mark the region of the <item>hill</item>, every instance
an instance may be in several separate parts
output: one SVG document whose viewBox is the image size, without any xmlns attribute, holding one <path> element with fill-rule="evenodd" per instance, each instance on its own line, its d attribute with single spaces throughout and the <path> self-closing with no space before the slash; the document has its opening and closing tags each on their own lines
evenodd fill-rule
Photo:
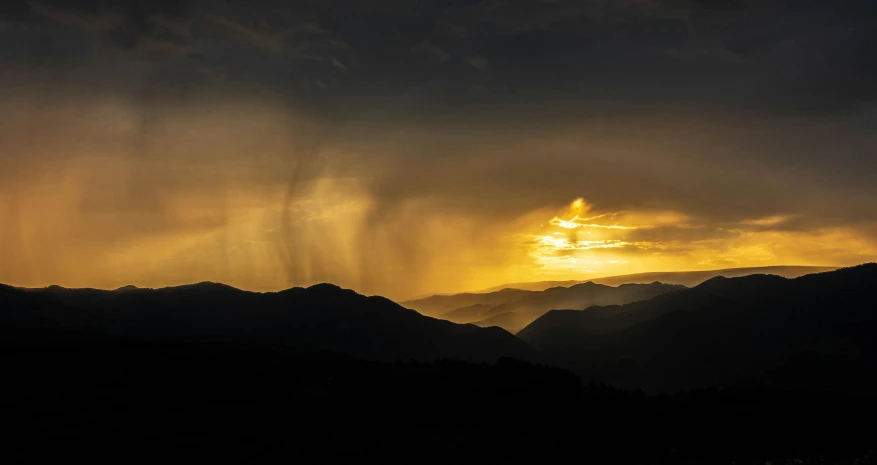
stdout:
<svg viewBox="0 0 877 465">
<path fill-rule="evenodd" d="M 553 309 L 582 309 L 595 305 L 623 304 L 649 298 L 684 287 L 659 283 L 626 285 L 614 287 L 589 282 L 566 287 L 557 287 L 539 291 L 528 291 L 513 289 L 506 289 L 484 294 L 459 294 L 447 296 L 432 296 L 424 299 L 402 302 L 402 305 L 426 314 L 458 323 L 471 323 L 483 327 L 499 326 L 510 332 L 515 333 L 546 312 Z"/>
<path fill-rule="evenodd" d="M 435 295 L 424 298 L 399 302 L 404 306 L 415 310 L 422 314 L 435 317 L 440 317 L 454 310 L 477 306 L 494 306 L 517 301 L 531 294 L 533 292 L 517 289 L 501 289 L 487 293 L 466 293 L 446 295 Z M 477 317 L 468 321 L 477 321 Z"/>
<path fill-rule="evenodd" d="M 877 387 L 877 358 L 872 336 L 877 329 L 877 313 L 872 292 L 877 284 L 877 264 L 869 264 L 791 279 L 767 275 L 754 275 L 737 278 L 716 277 L 693 288 L 626 305 L 594 307 L 583 310 L 550 311 L 517 334 L 533 346 L 584 376 L 593 376 L 617 385 L 663 391 L 709 386 L 725 386 L 749 380 L 784 386 L 813 389 L 868 391 Z"/>
<path fill-rule="evenodd" d="M 7 327 L 62 329 L 114 335 L 149 340 L 222 343 L 254 343 L 298 348 L 330 350 L 371 360 L 432 360 L 444 358 L 477 361 L 493 361 L 503 356 L 532 360 L 539 356 L 524 343 L 500 328 L 482 328 L 472 325 L 460 325 L 423 316 L 378 296 L 368 297 L 328 284 L 269 293 L 248 292 L 220 284 L 206 282 L 192 285 L 155 289 L 126 288 L 122 290 L 67 289 L 54 286 L 42 289 L 19 290 L 6 286 L 0 287 L 0 323 Z"/>
<path fill-rule="evenodd" d="M 577 284 L 588 282 L 613 286 L 631 283 L 648 283 L 657 281 L 668 284 L 676 284 L 691 287 L 717 276 L 732 277 L 737 277 L 755 274 L 769 274 L 792 278 L 798 277 L 806 274 L 817 273 L 835 270 L 839 267 L 807 266 L 769 266 L 763 267 L 734 268 L 703 271 L 664 272 L 654 272 L 611 276 L 578 281 L 574 280 L 566 281 L 549 281 L 508 283 L 479 291 L 479 293 L 489 293 L 504 289 L 515 289 L 533 291 L 540 291 L 555 287 L 567 287 Z"/>
<path fill-rule="evenodd" d="M 590 282 L 567 287 L 558 287 L 531 294 L 518 301 L 481 309 L 481 319 L 474 324 L 485 327 L 499 326 L 513 333 L 517 332 L 548 311 L 554 309 L 582 309 L 596 305 L 616 305 L 645 300 L 666 293 L 685 289 L 684 286 L 662 284 L 657 282 L 649 284 L 629 284 L 613 287 Z M 442 316 L 452 321 L 467 322 L 458 316 L 461 311 L 471 310 L 467 308 L 454 311 Z"/>
</svg>

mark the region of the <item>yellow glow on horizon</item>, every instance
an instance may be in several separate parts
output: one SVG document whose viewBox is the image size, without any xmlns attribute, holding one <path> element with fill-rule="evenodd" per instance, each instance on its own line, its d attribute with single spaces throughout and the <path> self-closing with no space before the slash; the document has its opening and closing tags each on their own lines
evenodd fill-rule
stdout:
<svg viewBox="0 0 877 465">
<path fill-rule="evenodd" d="M 537 232 L 520 240 L 527 244 L 527 250 L 535 265 L 534 272 L 539 278 L 531 277 L 527 280 L 553 280 L 582 279 L 654 271 L 683 271 L 752 266 L 787 265 L 834 265 L 819 252 L 842 236 L 855 243 L 854 252 L 863 261 L 877 252 L 877 247 L 849 230 L 825 230 L 814 232 L 775 231 L 770 229 L 789 220 L 787 215 L 741 220 L 738 227 L 711 225 L 679 212 L 642 210 L 634 211 L 596 212 L 582 199 L 575 199 L 562 214 L 555 216 Z M 691 236 L 688 240 L 673 239 L 674 235 Z M 820 244 L 820 238 L 832 238 L 830 242 Z M 584 221 L 578 214 L 587 215 Z"/>
<path fill-rule="evenodd" d="M 856 252 L 847 262 L 864 261 L 877 254 L 875 246 L 852 231 L 828 230 L 811 233 L 754 229 L 730 238 L 673 239 L 673 231 L 708 231 L 712 227 L 694 223 L 691 217 L 670 212 L 628 211 L 591 213 L 593 223 L 614 228 L 566 227 L 559 221 L 539 224 L 538 216 L 522 217 L 512 229 L 494 229 L 476 218 L 424 215 L 427 205 L 415 204 L 384 219 L 379 227 L 369 225 L 367 218 L 372 207 L 368 195 L 353 184 L 326 177 L 311 186 L 306 196 L 286 206 L 280 193 L 258 193 L 251 190 L 230 191 L 219 215 L 205 197 L 176 197 L 172 204 L 173 217 L 192 223 L 181 231 L 130 236 L 126 240 L 66 248 L 71 239 L 51 231 L 90 231 L 89 226 L 101 227 L 101 222 L 82 223 L 70 208 L 82 199 L 77 182 L 64 184 L 70 191 L 64 196 L 41 196 L 34 190 L 17 228 L 24 239 L 1 270 L 0 282 L 39 287 L 54 283 L 69 286 L 114 288 L 126 284 L 155 287 L 207 280 L 220 281 L 245 289 L 272 290 L 329 280 L 358 290 L 401 298 L 431 293 L 482 289 L 507 282 L 576 279 L 651 271 L 675 271 L 783 264 L 828 265 L 821 251 L 843 242 Z M 655 230 L 653 225 L 633 222 L 660 220 L 669 237 L 633 236 Z M 30 279 L 15 278 L 27 275 L 8 267 L 9 263 L 30 264 Z M 399 253 L 399 247 L 417 247 L 417 255 Z M 399 288 L 387 284 L 407 274 Z M 409 230 L 419 224 L 417 231 L 401 237 L 396 232 Z M 741 220 L 741 227 L 766 223 Z M 294 230 L 283 227 L 286 221 L 295 221 Z M 584 202 L 571 204 L 584 209 Z"/>
</svg>

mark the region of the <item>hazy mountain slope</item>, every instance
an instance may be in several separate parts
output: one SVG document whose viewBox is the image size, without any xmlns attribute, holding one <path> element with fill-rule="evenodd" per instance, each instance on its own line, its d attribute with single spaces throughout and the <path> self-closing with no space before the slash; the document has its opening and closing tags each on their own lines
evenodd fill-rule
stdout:
<svg viewBox="0 0 877 465">
<path fill-rule="evenodd" d="M 472 323 L 481 327 L 491 327 L 495 326 L 503 328 L 515 334 L 539 316 L 535 316 L 535 317 L 527 313 L 511 312 L 506 312 Z"/>
<path fill-rule="evenodd" d="M 413 309 L 425 315 L 438 317 L 457 309 L 477 305 L 486 305 L 493 306 L 516 301 L 528 296 L 531 292 L 518 289 L 499 289 L 489 293 L 467 293 L 448 295 L 436 295 L 420 299 L 406 301 L 399 303 L 405 307 Z M 481 318 L 475 318 L 468 321 L 474 321 Z"/>
<path fill-rule="evenodd" d="M 648 299 L 669 292 L 685 289 L 684 286 L 668 285 L 660 283 L 642 284 L 631 284 L 614 287 L 589 282 L 566 288 L 562 287 L 549 289 L 529 296 L 516 302 L 495 306 L 483 312 L 483 319 L 474 323 L 480 326 L 499 326 L 511 332 L 517 332 L 549 310 L 570 308 L 581 309 L 596 305 L 611 305 L 628 303 Z M 444 317 L 451 317 L 450 313 Z"/>
<path fill-rule="evenodd" d="M 536 292 L 543 291 L 551 288 L 560 287 L 568 287 L 590 281 L 592 280 L 559 280 L 557 281 L 545 281 L 508 283 L 492 287 L 478 291 L 478 293 L 490 293 L 505 289 L 514 289 L 531 291 Z"/>
<path fill-rule="evenodd" d="M 594 307 L 581 311 L 551 311 L 521 331 L 518 336 L 556 360 L 586 376 L 594 376 L 623 386 L 667 390 L 705 386 L 727 385 L 748 379 L 761 378 L 791 385 L 819 384 L 845 390 L 857 390 L 877 386 L 876 358 L 872 335 L 877 331 L 877 306 L 873 298 L 873 290 L 877 285 L 877 265 L 871 264 L 787 280 L 776 276 L 756 275 L 739 278 L 714 278 L 694 288 L 660 296 L 653 299 L 621 306 Z M 827 380 L 812 369 L 820 366 L 842 367 Z"/>
<path fill-rule="evenodd" d="M 502 306 L 503 304 L 496 305 L 490 304 L 475 304 L 453 310 L 440 316 L 443 319 L 460 323 L 473 323 L 484 318 L 485 316 L 489 314 L 490 310 L 498 306 Z"/>
<path fill-rule="evenodd" d="M 381 297 L 368 297 L 327 284 L 272 293 L 253 293 L 214 283 L 199 284 L 159 289 L 127 289 L 121 291 L 51 288 L 23 291 L 6 287 L 0 293 L 1 316 L 9 325 L 34 326 L 52 326 L 62 329 L 83 330 L 155 340 L 276 344 L 303 348 L 332 350 L 368 359 L 385 360 L 430 360 L 444 358 L 480 361 L 491 361 L 503 356 L 525 359 L 536 359 L 536 353 L 523 342 L 499 328 L 480 328 L 473 325 L 460 325 L 423 316 Z"/>
<path fill-rule="evenodd" d="M 517 289 L 535 291 L 540 291 L 559 286 L 566 287 L 587 282 L 591 282 L 613 286 L 631 283 L 648 283 L 657 281 L 668 284 L 677 284 L 692 287 L 716 276 L 737 277 L 755 274 L 771 274 L 791 278 L 795 278 L 806 274 L 819 273 L 834 270 L 838 267 L 800 266 L 769 266 L 767 267 L 757 267 L 737 268 L 703 271 L 663 272 L 653 272 L 613 276 L 577 281 L 550 281 L 509 283 L 482 290 L 481 293 L 488 293 L 503 289 Z"/>
</svg>

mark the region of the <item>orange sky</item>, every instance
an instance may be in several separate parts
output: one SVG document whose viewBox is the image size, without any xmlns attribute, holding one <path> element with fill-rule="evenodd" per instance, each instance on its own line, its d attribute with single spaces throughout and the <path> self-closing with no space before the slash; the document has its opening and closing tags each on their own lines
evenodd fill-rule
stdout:
<svg viewBox="0 0 877 465">
<path fill-rule="evenodd" d="M 422 160 L 422 167 L 395 159 L 435 143 L 428 134 L 408 131 L 391 143 L 349 134 L 290 157 L 310 134 L 307 124 L 262 101 L 168 111 L 146 141 L 142 140 L 136 110 L 122 102 L 77 102 L 68 113 L 35 116 L 40 128 L 4 126 L 3 146 L 22 157 L 7 161 L 3 182 L 0 282 L 26 286 L 64 285 L 112 288 L 128 284 L 156 286 L 211 280 L 249 289 L 268 290 L 328 281 L 359 290 L 401 298 L 420 294 L 478 289 L 513 281 L 573 279 L 659 270 L 687 270 L 770 265 L 846 265 L 872 260 L 877 254 L 873 239 L 852 226 L 796 223 L 808 210 L 768 210 L 753 205 L 731 215 L 704 215 L 673 198 L 652 198 L 654 187 L 642 184 L 640 201 L 622 170 L 616 182 L 599 179 L 648 154 L 647 150 L 624 153 L 626 144 L 605 134 L 572 134 L 562 131 L 507 141 L 468 139 L 456 143 L 460 164 Z M 582 192 L 590 191 L 589 182 L 618 186 L 626 192 L 598 192 L 594 198 L 570 197 L 576 186 L 545 196 L 536 187 L 551 184 L 550 173 L 535 167 L 506 171 L 531 150 L 557 150 L 573 160 L 583 141 L 619 156 L 615 158 L 589 154 L 581 173 Z M 534 184 L 536 201 L 478 186 L 479 179 L 501 185 L 521 169 L 522 185 Z M 659 138 L 673 131 L 658 128 L 649 150 L 663 151 Z M 625 197 L 615 208 L 599 207 L 597 202 L 612 205 L 612 197 Z M 716 208 L 732 201 L 734 196 L 716 198 Z M 427 183 L 439 183 L 437 191 L 421 191 Z M 409 176 L 419 176 L 418 186 L 407 186 Z M 629 176 L 643 176 L 643 171 L 628 167 Z M 564 165 L 546 156 L 542 163 Z M 588 174 L 588 164 L 601 173 Z"/>
</svg>

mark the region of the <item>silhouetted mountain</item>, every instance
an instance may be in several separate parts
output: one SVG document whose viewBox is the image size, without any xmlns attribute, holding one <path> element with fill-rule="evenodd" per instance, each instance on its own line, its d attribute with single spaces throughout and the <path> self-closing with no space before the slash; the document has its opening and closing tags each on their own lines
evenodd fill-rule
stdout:
<svg viewBox="0 0 877 465">
<path fill-rule="evenodd" d="M 118 292 L 122 292 L 139 289 L 139 288 L 133 285 L 127 285 L 118 288 L 113 291 Z"/>
<path fill-rule="evenodd" d="M 762 275 L 731 279 L 715 278 L 693 289 L 673 290 L 647 301 L 575 311 L 551 311 L 520 333 L 582 374 L 602 376 L 619 385 L 669 389 L 714 384 L 724 387 L 663 395 L 624 390 L 592 381 L 586 386 L 571 372 L 504 358 L 490 365 L 444 360 L 425 363 L 365 361 L 349 354 L 380 360 L 456 358 L 495 360 L 500 355 L 535 356 L 526 344 L 498 328 L 485 329 L 428 318 L 379 297 L 367 297 L 328 284 L 261 294 L 212 283 L 157 289 L 102 290 L 53 288 L 26 290 L 0 286 L 0 362 L 5 380 L 0 385 L 0 427 L 7 456 L 24 455 L 38 463 L 83 458 L 142 463 L 175 461 L 248 463 L 369 461 L 394 462 L 519 461 L 557 462 L 572 455 L 588 462 L 627 464 L 704 463 L 873 463 L 875 430 L 874 357 L 875 312 L 870 294 L 877 281 L 877 264 L 790 280 Z M 607 286 L 590 284 L 552 292 L 601 293 Z M 645 290 L 658 284 L 628 287 Z"/>
<path fill-rule="evenodd" d="M 517 334 L 522 339 L 577 372 L 622 386 L 667 390 L 705 386 L 725 386 L 748 380 L 775 385 L 862 391 L 877 388 L 877 354 L 873 340 L 877 325 L 873 289 L 877 288 L 877 265 L 870 264 L 792 279 L 765 275 L 730 278 L 716 277 L 696 287 L 621 306 L 592 307 L 585 310 L 550 311 Z M 830 365 L 838 369 L 826 370 Z"/>
<path fill-rule="evenodd" d="M 611 305 L 629 303 L 647 299 L 670 292 L 685 289 L 683 286 L 658 283 L 644 284 L 629 284 L 613 287 L 588 282 L 566 288 L 562 287 L 554 288 L 529 295 L 523 299 L 512 303 L 497 305 L 482 312 L 482 320 L 474 323 L 480 326 L 499 326 L 516 333 L 549 310 L 573 308 L 582 309 L 596 305 Z M 455 318 L 458 310 L 443 316 L 452 321 L 459 321 Z"/>
<path fill-rule="evenodd" d="M 269 293 L 246 292 L 223 284 L 205 283 L 158 289 L 129 288 L 123 291 L 110 291 L 54 287 L 24 291 L 4 286 L 0 295 L 0 318 L 4 324 L 22 327 L 50 327 L 134 337 L 146 340 L 273 344 L 312 349 L 327 349 L 374 360 L 431 360 L 443 358 L 479 361 L 491 361 L 503 356 L 534 360 L 538 356 L 527 344 L 498 328 L 482 328 L 472 325 L 460 325 L 423 316 L 378 296 L 368 297 L 328 284 Z"/>
<path fill-rule="evenodd" d="M 579 295 L 581 288 L 566 294 L 561 289 L 572 288 L 585 284 L 611 286 L 623 286 L 628 284 L 661 283 L 682 286 L 694 286 L 717 276 L 736 277 L 754 274 L 770 274 L 788 277 L 797 277 L 808 274 L 837 269 L 832 267 L 786 266 L 740 268 L 706 271 L 645 273 L 607 277 L 586 281 L 551 281 L 508 284 L 479 293 L 468 293 L 449 295 L 439 295 L 403 302 L 404 306 L 414 309 L 423 314 L 459 323 L 472 323 L 483 327 L 498 326 L 515 333 L 550 309 L 581 309 L 596 305 L 616 305 L 647 299 L 668 291 L 655 288 L 628 289 L 624 292 L 598 291 L 593 289 L 591 295 Z"/>
<path fill-rule="evenodd" d="M 739 277 L 754 274 L 769 274 L 792 278 L 814 273 L 818 273 L 835 270 L 839 267 L 799 266 L 768 266 L 762 267 L 735 268 L 704 271 L 665 272 L 654 272 L 612 276 L 576 281 L 550 281 L 509 283 L 479 291 L 479 293 L 489 293 L 508 288 L 533 291 L 541 291 L 555 287 L 566 287 L 587 282 L 616 286 L 623 284 L 629 284 L 657 282 L 682 285 L 689 287 L 695 286 L 707 280 L 717 276 L 732 277 Z"/>
</svg>

